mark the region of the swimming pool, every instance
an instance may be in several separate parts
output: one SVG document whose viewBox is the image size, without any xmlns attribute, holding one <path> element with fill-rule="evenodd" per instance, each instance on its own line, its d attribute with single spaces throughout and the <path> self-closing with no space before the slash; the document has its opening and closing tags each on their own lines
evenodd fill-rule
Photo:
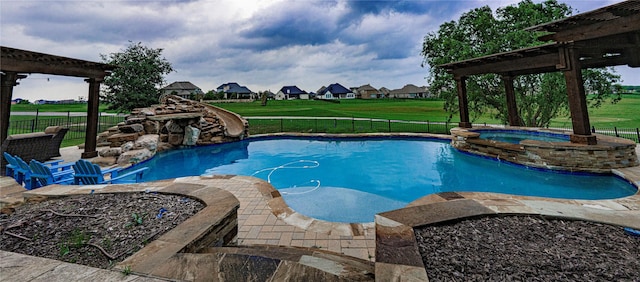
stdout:
<svg viewBox="0 0 640 282">
<path fill-rule="evenodd" d="M 506 130 L 492 129 L 486 130 L 482 129 L 480 130 L 474 130 L 474 132 L 480 133 L 479 138 L 509 143 L 518 144 L 524 140 L 533 140 L 553 142 L 569 142 L 569 136 L 567 135 L 547 132 L 532 131 L 524 130 Z"/>
<path fill-rule="evenodd" d="M 162 152 L 152 159 L 139 165 L 152 168 L 144 176 L 144 181 L 199 175 L 222 174 L 252 175 L 268 181 L 281 192 L 284 199 L 291 208 L 302 214 L 319 219 L 337 222 L 371 222 L 376 213 L 404 207 L 407 203 L 429 194 L 451 191 L 467 191 L 492 192 L 560 198 L 591 199 L 619 198 L 636 193 L 636 188 L 624 180 L 614 176 L 556 173 L 537 170 L 461 153 L 450 146 L 448 142 L 421 138 L 278 138 L 253 138 L 231 143 Z"/>
</svg>

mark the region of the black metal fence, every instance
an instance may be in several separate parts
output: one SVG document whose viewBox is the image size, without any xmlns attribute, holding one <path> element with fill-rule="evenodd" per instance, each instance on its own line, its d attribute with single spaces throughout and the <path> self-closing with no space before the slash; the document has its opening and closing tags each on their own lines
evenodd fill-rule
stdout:
<svg viewBox="0 0 640 282">
<path fill-rule="evenodd" d="M 450 134 L 449 130 L 457 126 L 458 122 L 416 121 L 388 120 L 384 119 L 321 117 L 246 117 L 249 122 L 249 128 L 250 134 L 259 134 L 283 132 L 324 133 L 365 133 L 388 132 L 434 133 L 437 134 Z M 593 127 L 591 132 L 600 134 L 624 138 L 640 143 L 640 128 L 615 128 Z M 571 131 L 573 128 L 555 128 Z M 484 123 L 485 126 L 491 124 Z"/>
<path fill-rule="evenodd" d="M 362 133 L 395 132 L 432 133 L 449 134 L 450 129 L 457 126 L 457 123 L 444 122 L 387 120 L 383 119 L 353 118 L 331 118 L 317 117 L 309 118 L 285 117 L 271 118 L 263 117 L 259 118 L 251 117 L 246 117 L 249 122 L 249 128 L 250 134 L 258 134 L 282 132 L 324 133 Z"/>
<path fill-rule="evenodd" d="M 623 138 L 632 140 L 636 142 L 636 143 L 640 143 L 640 128 L 617 128 L 619 127 L 610 128 L 592 127 L 592 133 L 595 133 Z"/>
<path fill-rule="evenodd" d="M 87 116 L 71 116 L 69 115 L 64 117 L 48 117 L 37 116 L 35 119 L 10 121 L 9 126 L 9 135 L 36 132 L 43 132 L 47 126 L 61 126 L 70 129 L 65 136 L 64 140 L 84 139 L 86 135 L 86 128 Z M 98 121 L 98 132 L 106 131 L 110 127 L 116 125 L 120 122 L 124 121 L 124 116 L 104 115 L 99 115 Z"/>
<path fill-rule="evenodd" d="M 457 122 L 419 121 L 410 121 L 363 118 L 313 117 L 246 117 L 249 122 L 249 128 L 250 134 L 259 134 L 285 132 L 318 133 L 364 133 L 401 132 L 447 134 L 451 128 L 457 127 Z M 86 116 L 72 116 L 68 115 L 64 117 L 44 117 L 40 116 L 30 120 L 11 121 L 9 127 L 9 134 L 15 134 L 37 132 L 42 132 L 47 126 L 61 126 L 69 128 L 64 140 L 84 139 L 86 130 Z M 615 128 L 593 127 L 591 132 L 595 133 L 629 139 L 640 143 L 640 128 Z M 124 120 L 124 116 L 100 115 L 99 119 L 98 132 L 102 132 Z M 571 128 L 556 128 L 558 129 L 571 130 Z"/>
</svg>

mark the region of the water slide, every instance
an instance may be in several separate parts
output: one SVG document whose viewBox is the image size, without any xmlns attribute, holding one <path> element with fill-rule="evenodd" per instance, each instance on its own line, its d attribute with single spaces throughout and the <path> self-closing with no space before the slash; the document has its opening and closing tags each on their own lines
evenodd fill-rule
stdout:
<svg viewBox="0 0 640 282">
<path fill-rule="evenodd" d="M 214 112 L 218 117 L 220 121 L 224 124 L 225 128 L 225 135 L 229 137 L 238 137 L 243 138 L 245 134 L 245 129 L 249 123 L 239 115 L 233 112 L 226 110 L 222 108 L 211 105 L 204 103 L 200 103 L 205 106 Z"/>
<path fill-rule="evenodd" d="M 205 103 L 200 102 L 180 97 L 181 96 L 166 94 L 162 94 L 159 99 L 160 103 L 166 103 L 166 99 L 170 97 L 177 100 L 188 101 L 191 103 L 197 103 L 204 106 L 216 114 L 219 120 L 224 127 L 225 128 L 224 132 L 225 136 L 230 137 L 237 137 L 241 139 L 245 138 L 245 130 L 248 126 L 248 121 L 237 114 L 228 110 Z"/>
</svg>

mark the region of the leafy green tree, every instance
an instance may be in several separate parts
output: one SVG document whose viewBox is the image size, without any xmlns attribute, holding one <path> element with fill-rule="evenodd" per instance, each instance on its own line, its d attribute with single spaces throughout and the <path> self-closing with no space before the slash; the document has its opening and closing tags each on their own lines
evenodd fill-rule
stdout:
<svg viewBox="0 0 640 282">
<path fill-rule="evenodd" d="M 160 96 L 160 87 L 165 83 L 164 76 L 174 70 L 171 65 L 162 55 L 162 49 L 154 49 L 143 46 L 141 42 L 135 43 L 130 42 L 126 49 L 121 52 L 100 55 L 104 63 L 118 66 L 110 76 L 105 77 L 104 84 L 105 87 L 101 93 L 101 97 L 102 101 L 108 104 L 108 109 L 112 109 L 121 112 L 129 111 L 135 108 L 144 107 L 157 103 Z"/>
<path fill-rule="evenodd" d="M 495 13 L 487 6 L 474 9 L 462 15 L 459 20 L 443 23 L 438 31 L 427 34 L 424 39 L 422 54 L 424 58 L 423 65 L 430 65 L 428 78 L 432 92 L 445 100 L 444 109 L 450 113 L 450 119 L 458 110 L 458 102 L 455 82 L 452 75 L 437 66 L 442 64 L 544 44 L 536 38 L 542 34 L 524 30 L 525 28 L 567 17 L 572 13 L 571 7 L 553 0 L 548 0 L 541 3 L 534 3 L 530 0 L 526 0 L 514 5 L 497 9 Z M 514 77 L 514 86 L 521 125 L 547 127 L 553 117 L 568 114 L 568 101 L 563 73 L 549 73 Z M 472 121 L 487 112 L 504 123 L 508 120 L 504 85 L 500 76 L 493 74 L 469 76 L 466 80 L 470 115 Z M 598 106 L 608 98 L 613 98 L 614 103 L 620 99 L 617 83 L 621 77 L 612 73 L 612 68 L 582 70 L 585 88 L 591 106 Z"/>
</svg>

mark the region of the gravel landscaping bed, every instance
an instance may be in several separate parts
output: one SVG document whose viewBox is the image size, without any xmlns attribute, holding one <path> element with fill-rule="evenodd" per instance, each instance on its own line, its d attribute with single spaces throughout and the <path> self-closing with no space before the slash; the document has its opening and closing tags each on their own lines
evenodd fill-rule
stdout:
<svg viewBox="0 0 640 282">
<path fill-rule="evenodd" d="M 37 203 L 28 203 L 12 208 L 3 208 L 0 218 L 0 249 L 8 251 L 107 269 L 113 266 L 193 215 L 205 206 L 201 202 L 183 196 L 139 192 L 131 193 L 79 195 L 47 200 Z"/>
<path fill-rule="evenodd" d="M 458 222 L 420 227 L 415 229 L 415 233 L 420 252 L 430 281 L 628 281 L 640 281 L 640 237 L 631 235 L 625 232 L 622 227 L 591 222 L 554 219 L 532 216 L 505 216 L 469 219 Z"/>
</svg>

